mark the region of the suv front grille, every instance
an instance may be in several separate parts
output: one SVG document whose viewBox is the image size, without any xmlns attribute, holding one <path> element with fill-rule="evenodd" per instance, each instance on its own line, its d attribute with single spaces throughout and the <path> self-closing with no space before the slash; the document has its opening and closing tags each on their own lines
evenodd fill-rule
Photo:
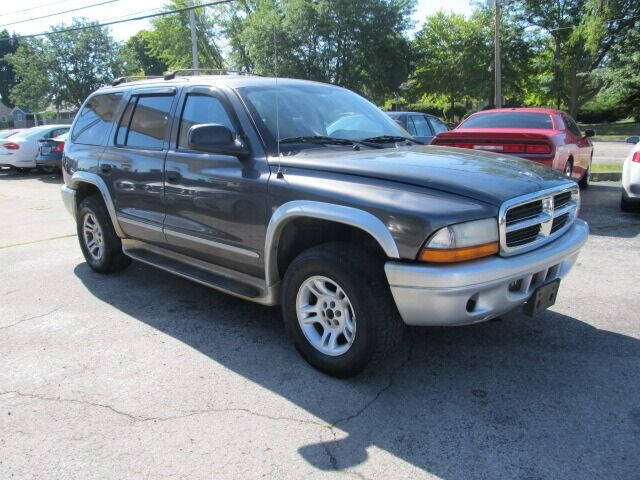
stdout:
<svg viewBox="0 0 640 480">
<path fill-rule="evenodd" d="M 543 191 L 509 200 L 501 206 L 499 220 L 501 255 L 506 256 L 522 253 L 539 247 L 551 241 L 561 235 L 572 225 L 576 218 L 579 205 L 579 193 L 576 186 L 565 186 L 558 188 Z"/>
</svg>

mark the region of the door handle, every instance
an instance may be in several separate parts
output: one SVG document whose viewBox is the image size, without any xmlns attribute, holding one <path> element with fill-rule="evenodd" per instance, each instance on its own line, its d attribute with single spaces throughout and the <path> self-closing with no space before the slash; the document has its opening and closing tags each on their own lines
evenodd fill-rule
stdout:
<svg viewBox="0 0 640 480">
<path fill-rule="evenodd" d="M 112 165 L 110 164 L 101 164 L 100 167 L 101 172 L 106 174 L 111 172 L 112 169 Z"/>
<path fill-rule="evenodd" d="M 167 171 L 166 174 L 166 181 L 169 183 L 176 184 L 180 182 L 181 177 L 180 173 L 176 171 Z"/>
</svg>

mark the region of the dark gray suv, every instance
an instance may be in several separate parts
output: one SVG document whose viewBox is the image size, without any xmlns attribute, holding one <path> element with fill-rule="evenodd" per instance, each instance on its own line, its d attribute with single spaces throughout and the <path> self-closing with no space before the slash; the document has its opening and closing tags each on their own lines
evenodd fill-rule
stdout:
<svg viewBox="0 0 640 480">
<path fill-rule="evenodd" d="M 587 237 L 588 226 L 577 218 L 579 192 L 576 184 L 553 170 L 515 157 L 457 149 L 418 145 L 401 127 L 371 103 L 346 89 L 314 82 L 224 74 L 209 76 L 176 76 L 133 82 L 117 82 L 90 95 L 77 115 L 63 153 L 64 201 L 77 222 L 80 246 L 90 267 L 105 274 L 126 268 L 132 258 L 242 298 L 266 305 L 280 304 L 285 324 L 303 358 L 324 372 L 345 377 L 357 373 L 399 341 L 404 325 L 461 325 L 485 321 L 522 306 L 531 315 L 553 304 L 561 278 L 569 271 Z"/>
</svg>

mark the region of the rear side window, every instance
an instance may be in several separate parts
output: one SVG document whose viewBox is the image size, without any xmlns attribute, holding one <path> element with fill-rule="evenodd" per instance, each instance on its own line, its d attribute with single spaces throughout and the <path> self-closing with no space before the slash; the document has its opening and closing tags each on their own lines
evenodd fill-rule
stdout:
<svg viewBox="0 0 640 480">
<path fill-rule="evenodd" d="M 188 148 L 188 131 L 192 126 L 200 124 L 208 124 L 213 123 L 223 125 L 230 129 L 232 132 L 236 131 L 228 114 L 221 101 L 215 97 L 203 95 L 189 94 L 186 99 L 180 123 L 178 146 L 180 148 Z"/>
<path fill-rule="evenodd" d="M 169 125 L 169 115 L 174 95 L 148 95 L 132 97 L 121 119 L 116 136 L 116 145 L 155 149 L 162 149 Z"/>
<path fill-rule="evenodd" d="M 427 122 L 426 118 L 422 115 L 413 115 L 410 117 L 413 122 L 415 129 L 416 133 L 415 135 L 419 137 L 424 137 L 432 135 L 431 130 Z"/>
<path fill-rule="evenodd" d="M 567 115 L 563 115 L 563 118 L 566 125 L 566 127 L 570 132 L 576 136 L 581 137 L 582 135 L 580 130 L 578 126 L 573 119 L 573 118 Z"/>
<path fill-rule="evenodd" d="M 71 140 L 76 143 L 91 145 L 102 145 L 107 137 L 123 94 L 120 92 L 115 93 L 101 94 L 92 96 L 78 114 L 75 123 L 71 136 Z"/>
<path fill-rule="evenodd" d="M 472 116 L 462 123 L 459 128 L 521 128 L 544 129 L 553 129 L 553 122 L 550 114 L 538 113 L 506 112 L 502 113 L 495 113 L 477 114 Z"/>
<path fill-rule="evenodd" d="M 448 126 L 438 119 L 433 117 L 428 117 L 429 122 L 433 130 L 436 135 L 439 133 L 448 131 Z"/>
</svg>

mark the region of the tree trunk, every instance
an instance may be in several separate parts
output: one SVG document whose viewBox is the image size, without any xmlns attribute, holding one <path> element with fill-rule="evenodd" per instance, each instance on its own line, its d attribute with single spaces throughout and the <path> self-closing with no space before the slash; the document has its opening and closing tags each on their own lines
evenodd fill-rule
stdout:
<svg viewBox="0 0 640 480">
<path fill-rule="evenodd" d="M 579 106 L 578 96 L 579 94 L 578 83 L 577 72 L 574 67 L 571 72 L 571 76 L 569 98 L 569 112 L 571 116 L 575 119 L 576 118 Z"/>
</svg>

